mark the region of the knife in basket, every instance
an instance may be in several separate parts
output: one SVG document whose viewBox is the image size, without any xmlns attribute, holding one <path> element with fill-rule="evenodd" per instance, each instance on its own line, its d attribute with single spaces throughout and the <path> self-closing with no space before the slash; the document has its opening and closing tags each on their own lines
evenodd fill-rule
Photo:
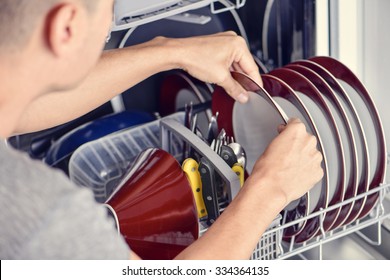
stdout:
<svg viewBox="0 0 390 280">
<path fill-rule="evenodd" d="M 239 177 L 240 181 L 240 187 L 244 186 L 245 174 L 244 168 L 239 162 L 238 164 L 238 160 L 237 156 L 234 151 L 230 146 L 226 145 L 222 145 L 220 149 L 220 155 L 223 160 L 228 164 L 237 175 Z"/>
<path fill-rule="evenodd" d="M 238 161 L 236 154 L 235 154 L 233 149 L 230 146 L 226 145 L 222 145 L 219 152 L 220 157 L 232 168 Z"/>
<path fill-rule="evenodd" d="M 199 165 L 194 159 L 190 158 L 188 158 L 183 162 L 182 167 L 183 170 L 187 176 L 188 179 L 195 199 L 198 215 L 199 219 L 204 218 L 207 214 L 206 207 L 203 199 L 202 182 L 201 177 L 199 171 Z"/>
<path fill-rule="evenodd" d="M 213 167 L 207 158 L 202 157 L 199 165 L 199 170 L 202 182 L 203 199 L 204 201 L 207 213 L 207 221 L 208 225 L 213 224 L 220 214 L 217 195 L 215 171 Z"/>
</svg>

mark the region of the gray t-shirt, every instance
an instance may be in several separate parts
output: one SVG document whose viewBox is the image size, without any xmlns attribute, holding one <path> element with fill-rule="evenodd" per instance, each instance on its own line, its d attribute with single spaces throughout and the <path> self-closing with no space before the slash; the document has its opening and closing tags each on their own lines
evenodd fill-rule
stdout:
<svg viewBox="0 0 390 280">
<path fill-rule="evenodd" d="M 43 260 L 52 259 L 60 260 L 65 259 L 128 259 L 130 255 L 130 250 L 122 237 L 118 235 L 113 222 L 108 216 L 104 207 L 96 203 L 90 190 L 73 185 L 63 173 L 52 169 L 40 162 L 31 160 L 28 156 L 6 146 L 4 140 L 0 139 L 0 259 L 39 259 Z"/>
</svg>

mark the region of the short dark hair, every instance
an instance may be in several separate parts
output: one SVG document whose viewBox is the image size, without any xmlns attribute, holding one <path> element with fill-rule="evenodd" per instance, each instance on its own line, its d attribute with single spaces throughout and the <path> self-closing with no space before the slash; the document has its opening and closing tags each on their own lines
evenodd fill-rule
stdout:
<svg viewBox="0 0 390 280">
<path fill-rule="evenodd" d="M 39 15 L 42 15 L 47 12 L 57 3 L 62 0 L 0 0 L 0 47 L 11 46 L 23 46 L 30 37 L 31 31 L 39 18 Z M 85 5 L 87 9 L 92 11 L 99 1 L 97 0 L 79 0 Z"/>
</svg>

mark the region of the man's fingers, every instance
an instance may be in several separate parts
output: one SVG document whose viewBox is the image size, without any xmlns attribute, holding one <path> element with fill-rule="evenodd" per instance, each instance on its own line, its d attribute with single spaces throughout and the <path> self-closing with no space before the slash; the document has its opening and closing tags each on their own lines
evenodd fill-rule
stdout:
<svg viewBox="0 0 390 280">
<path fill-rule="evenodd" d="M 283 132 L 286 128 L 286 125 L 282 124 L 278 126 L 278 132 L 279 134 Z"/>
<path fill-rule="evenodd" d="M 248 48 L 245 48 L 244 54 L 242 55 L 241 59 L 237 62 L 244 73 L 246 74 L 254 80 L 258 85 L 263 86 L 263 84 L 259 69 L 253 57 Z"/>
<path fill-rule="evenodd" d="M 288 124 L 293 124 L 295 123 L 298 124 L 303 122 L 299 119 L 297 118 L 290 118 L 288 122 Z"/>
<path fill-rule="evenodd" d="M 237 38 L 241 38 L 238 41 L 240 45 L 240 50 L 242 50 L 245 52 L 234 62 L 233 63 L 233 68 L 236 71 L 242 72 L 246 74 L 250 77 L 258 84 L 263 87 L 263 84 L 260 73 L 259 69 L 247 45 L 247 43 L 242 37 L 238 36 L 235 32 L 231 31 L 228 31 L 226 32 L 219 33 L 220 36 L 233 36 Z"/>
<path fill-rule="evenodd" d="M 232 70 L 238 72 L 244 73 L 243 69 L 241 68 L 239 64 L 234 62 L 231 67 Z"/>
<path fill-rule="evenodd" d="M 226 31 L 217 33 L 210 36 L 234 36 L 234 37 L 239 35 L 234 31 L 233 31 L 229 30 L 231 31 Z"/>
<path fill-rule="evenodd" d="M 248 94 L 244 88 L 236 81 L 233 78 L 229 72 L 229 74 L 225 80 L 221 83 L 219 85 L 224 88 L 227 93 L 233 98 L 239 102 L 241 103 L 245 103 L 247 102 L 249 98 Z"/>
<path fill-rule="evenodd" d="M 286 126 L 286 124 L 280 124 L 277 129 L 278 129 L 279 134 L 283 132 L 287 127 L 288 125 L 293 124 L 297 124 L 302 123 L 299 119 L 295 118 L 290 118 Z"/>
</svg>

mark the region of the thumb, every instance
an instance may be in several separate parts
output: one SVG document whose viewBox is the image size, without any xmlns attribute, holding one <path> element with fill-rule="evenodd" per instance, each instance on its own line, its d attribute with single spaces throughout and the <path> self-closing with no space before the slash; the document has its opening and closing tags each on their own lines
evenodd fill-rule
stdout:
<svg viewBox="0 0 390 280">
<path fill-rule="evenodd" d="M 243 104 L 247 102 L 249 98 L 249 96 L 246 90 L 236 81 L 233 78 L 229 73 L 227 77 L 220 85 L 220 86 L 224 88 L 227 93 L 234 99 Z"/>
<path fill-rule="evenodd" d="M 279 134 L 283 132 L 286 128 L 286 125 L 282 124 L 278 126 L 278 130 Z"/>
<path fill-rule="evenodd" d="M 298 124 L 303 122 L 300 119 L 296 118 L 290 118 L 287 124 L 288 125 L 282 124 L 278 126 L 278 130 L 279 134 L 283 132 L 283 131 L 287 129 L 286 128 L 292 124 Z"/>
</svg>

